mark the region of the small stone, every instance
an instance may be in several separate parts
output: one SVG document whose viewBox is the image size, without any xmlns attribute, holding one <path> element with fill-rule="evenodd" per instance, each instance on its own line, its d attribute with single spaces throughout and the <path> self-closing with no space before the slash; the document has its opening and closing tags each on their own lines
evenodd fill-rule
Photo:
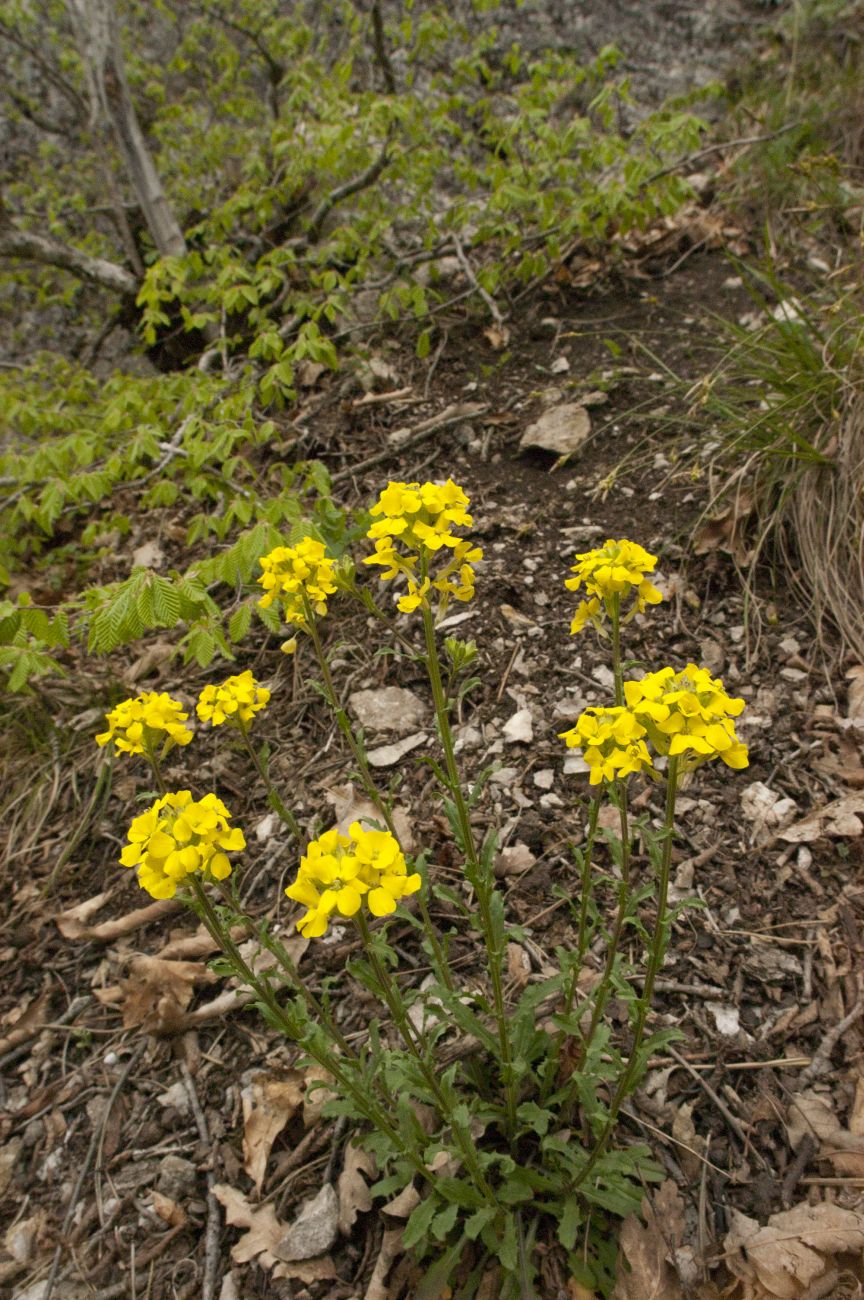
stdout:
<svg viewBox="0 0 864 1300">
<path fill-rule="evenodd" d="M 542 769 L 533 772 L 533 781 L 534 785 L 543 790 L 550 790 L 554 783 L 554 778 L 555 774 L 553 769 Z"/>
<path fill-rule="evenodd" d="M 409 690 L 394 686 L 358 691 L 350 695 L 348 701 L 351 711 L 363 727 L 372 731 L 395 731 L 401 734 L 409 733 L 424 721 L 427 707 L 420 698 Z"/>
<path fill-rule="evenodd" d="M 155 1188 L 163 1194 L 180 1203 L 188 1199 L 197 1187 L 197 1169 L 193 1163 L 175 1154 L 168 1154 L 161 1160 Z"/>
<path fill-rule="evenodd" d="M 504 726 L 502 735 L 508 743 L 530 743 L 533 739 L 533 723 L 530 709 L 523 708 L 513 715 Z"/>
</svg>

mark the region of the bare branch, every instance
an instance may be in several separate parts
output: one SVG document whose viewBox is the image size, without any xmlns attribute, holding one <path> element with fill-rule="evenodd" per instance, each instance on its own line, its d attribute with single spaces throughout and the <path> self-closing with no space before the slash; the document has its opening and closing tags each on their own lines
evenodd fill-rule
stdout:
<svg viewBox="0 0 864 1300">
<path fill-rule="evenodd" d="M 79 278 L 126 295 L 136 294 L 139 286 L 137 278 L 124 267 L 100 258 L 89 255 L 73 247 L 65 245 L 51 238 L 18 229 L 5 217 L 0 203 L 0 258 L 18 258 L 52 266 L 68 271 Z"/>
<path fill-rule="evenodd" d="M 332 209 L 346 198 L 362 190 L 375 182 L 387 164 L 390 139 L 389 133 L 378 156 L 364 171 L 342 185 L 335 188 L 321 200 L 313 213 L 306 231 L 300 236 L 287 242 L 285 247 L 301 249 L 315 243 L 319 237 L 324 223 Z"/>
</svg>

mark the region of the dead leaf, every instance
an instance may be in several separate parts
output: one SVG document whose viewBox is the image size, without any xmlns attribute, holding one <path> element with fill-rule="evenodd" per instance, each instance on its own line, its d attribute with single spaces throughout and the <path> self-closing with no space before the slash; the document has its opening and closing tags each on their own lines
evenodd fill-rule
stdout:
<svg viewBox="0 0 864 1300">
<path fill-rule="evenodd" d="M 23 1010 L 14 1009 L 14 1020 L 11 1016 L 4 1021 L 10 1027 L 0 1040 L 0 1055 L 11 1048 L 32 1038 L 39 1032 L 46 1021 L 51 991 L 47 983 L 41 993 L 31 1000 Z"/>
<path fill-rule="evenodd" d="M 145 542 L 133 551 L 132 558 L 132 566 L 148 569 L 158 569 L 164 561 L 165 556 L 161 546 L 156 542 L 152 540 Z"/>
<path fill-rule="evenodd" d="M 847 670 L 846 677 L 849 682 L 847 697 L 847 719 L 850 724 L 864 729 L 864 665 L 858 664 Z"/>
<path fill-rule="evenodd" d="M 161 900 L 117 918 L 92 927 L 86 924 L 87 919 L 102 907 L 113 891 L 107 891 L 57 915 L 54 919 L 62 935 L 69 939 L 82 939 L 106 942 L 122 937 L 179 909 L 182 905 L 178 899 Z"/>
<path fill-rule="evenodd" d="M 343 1168 L 338 1180 L 339 1220 L 339 1232 L 348 1237 L 359 1213 L 368 1212 L 372 1207 L 372 1199 L 366 1178 L 375 1179 L 377 1167 L 374 1156 L 350 1142 L 345 1147 Z"/>
<path fill-rule="evenodd" d="M 425 742 L 427 738 L 426 733 L 420 732 L 388 745 L 378 747 L 368 751 L 366 756 L 369 763 L 372 767 L 387 767 L 392 766 L 414 749 Z"/>
<path fill-rule="evenodd" d="M 826 1096 L 811 1089 L 806 1089 L 792 1096 L 787 1111 L 787 1135 L 792 1150 L 797 1150 L 806 1134 L 821 1141 L 837 1131 L 839 1124 L 830 1101 Z"/>
<path fill-rule="evenodd" d="M 175 1227 L 182 1227 L 187 1223 L 188 1217 L 184 1208 L 170 1197 L 158 1191 L 153 1188 L 151 1195 L 153 1209 L 157 1216 L 170 1226 Z"/>
<path fill-rule="evenodd" d="M 336 1095 L 331 1086 L 334 1077 L 323 1067 L 317 1064 L 313 1064 L 306 1068 L 303 1075 L 305 1088 L 303 1104 L 303 1118 L 304 1126 L 308 1128 L 318 1121 L 325 1105 Z"/>
<path fill-rule="evenodd" d="M 484 329 L 483 334 L 494 350 L 499 351 L 506 347 L 510 339 L 510 332 L 508 328 L 502 324 L 494 324 Z"/>
<path fill-rule="evenodd" d="M 342 834 L 347 834 L 350 824 L 356 820 L 368 824 L 381 822 L 381 814 L 372 801 L 357 792 L 352 783 L 348 782 L 343 786 L 337 786 L 325 791 L 325 798 L 333 807 L 336 826 Z M 414 845 L 411 821 L 405 809 L 396 805 L 391 813 L 397 837 L 404 852 L 410 852 Z"/>
<path fill-rule="evenodd" d="M 380 1250 L 365 1293 L 364 1300 L 388 1300 L 389 1292 L 387 1285 L 387 1278 L 394 1261 L 402 1251 L 402 1230 L 398 1228 L 391 1228 L 384 1231 Z"/>
<path fill-rule="evenodd" d="M 781 832 L 778 837 L 789 843 L 807 843 L 812 842 L 824 836 L 843 838 L 856 838 L 864 832 L 864 794 L 853 794 L 833 801 Z"/>
<path fill-rule="evenodd" d="M 753 510 L 753 498 L 747 491 L 739 490 L 732 501 L 723 509 L 708 519 L 696 529 L 693 540 L 693 550 L 696 555 L 703 555 L 718 550 L 730 554 L 739 567 L 745 566 L 752 557 L 745 541 L 748 520 Z"/>
<path fill-rule="evenodd" d="M 778 794 L 762 782 L 756 781 L 743 788 L 740 795 L 742 812 L 745 818 L 752 823 L 753 831 L 750 842 L 759 845 L 764 844 L 773 838 L 781 825 L 797 811 L 797 806 L 792 799 Z"/>
<path fill-rule="evenodd" d="M 247 1263 L 253 1260 L 273 1274 L 274 1278 L 293 1278 L 306 1284 L 334 1278 L 336 1274 L 334 1263 L 329 1256 L 303 1261 L 281 1261 L 275 1252 L 287 1226 L 277 1219 L 272 1204 L 254 1207 L 241 1192 L 227 1184 L 215 1184 L 212 1189 L 213 1194 L 225 1209 L 228 1225 L 246 1229 L 245 1235 L 232 1247 L 231 1256 L 235 1263 Z"/>
<path fill-rule="evenodd" d="M 518 943 L 507 943 L 506 952 L 508 978 L 513 981 L 517 990 L 524 988 L 530 975 L 531 966 L 529 956 Z"/>
<path fill-rule="evenodd" d="M 290 1070 L 283 1075 L 256 1072 L 241 1090 L 241 1098 L 244 1122 L 243 1148 L 244 1168 L 254 1183 L 256 1195 L 260 1195 L 264 1180 L 267 1162 L 274 1142 L 303 1102 L 302 1076 L 298 1071 Z"/>
<path fill-rule="evenodd" d="M 34 1215 L 14 1223 L 6 1231 L 4 1242 L 6 1251 L 18 1264 L 26 1264 L 32 1261 L 37 1253 L 45 1227 L 46 1216 L 44 1210 L 38 1210 Z"/>
<path fill-rule="evenodd" d="M 849 1122 L 849 1131 L 854 1135 L 864 1136 L 864 1074 L 860 1074 L 858 1079 Z"/>
<path fill-rule="evenodd" d="M 631 1214 L 624 1220 L 619 1239 L 619 1267 L 617 1280 L 612 1295 L 612 1300 L 683 1300 L 684 1293 L 677 1274 L 667 1260 L 684 1238 L 683 1202 L 673 1181 L 667 1179 L 650 1200 L 646 1196 L 642 1208 L 642 1220 Z"/>
<path fill-rule="evenodd" d="M 501 850 L 496 857 L 495 868 L 495 876 L 502 877 L 512 875 L 520 875 L 535 865 L 537 859 L 528 846 L 520 841 Z"/>
<path fill-rule="evenodd" d="M 139 1027 L 152 1034 L 172 1034 L 185 1027 L 183 1013 L 192 999 L 194 986 L 200 983 L 211 984 L 216 978 L 203 963 L 166 960 L 139 954 L 129 964 L 129 978 L 121 982 L 124 999 L 122 1011 L 124 1028 Z"/>
<path fill-rule="evenodd" d="M 393 1218 L 402 1219 L 407 1219 L 420 1202 L 421 1198 L 413 1183 L 408 1183 L 396 1197 L 381 1207 L 383 1213 Z"/>
<path fill-rule="evenodd" d="M 0 1203 L 11 1184 L 18 1157 L 24 1144 L 20 1138 L 14 1137 L 0 1149 Z"/>
<path fill-rule="evenodd" d="M 338 1235 L 339 1217 L 339 1199 L 331 1183 L 325 1183 L 314 1197 L 307 1199 L 301 1206 L 298 1214 L 293 1223 L 283 1232 L 273 1252 L 282 1261 L 291 1262 L 308 1260 L 324 1254 L 334 1243 Z"/>
<path fill-rule="evenodd" d="M 730 1210 L 730 1231 L 724 1242 L 727 1262 L 732 1272 L 746 1283 L 761 1285 L 766 1300 L 802 1300 L 814 1283 L 830 1271 L 829 1255 L 861 1250 L 864 1245 L 864 1214 L 827 1203 L 812 1205 L 802 1203 L 790 1210 L 773 1215 L 765 1227 L 734 1209 Z"/>
<path fill-rule="evenodd" d="M 575 454 L 583 445 L 591 433 L 591 420 L 587 410 L 581 404 L 569 403 L 549 409 L 527 428 L 519 443 L 519 451 L 536 448 L 554 453 L 559 456 Z"/>
</svg>

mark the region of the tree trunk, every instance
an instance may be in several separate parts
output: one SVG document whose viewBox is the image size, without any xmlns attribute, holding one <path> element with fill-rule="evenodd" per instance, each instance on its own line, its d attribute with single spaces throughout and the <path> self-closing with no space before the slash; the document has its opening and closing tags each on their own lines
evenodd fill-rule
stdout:
<svg viewBox="0 0 864 1300">
<path fill-rule="evenodd" d="M 114 0 L 67 0 L 87 78 L 90 93 L 92 119 L 109 123 L 123 157 L 127 172 L 144 215 L 148 229 L 160 256 L 182 256 L 187 251 L 184 236 L 165 194 L 151 154 L 139 125 L 126 77 Z"/>
</svg>

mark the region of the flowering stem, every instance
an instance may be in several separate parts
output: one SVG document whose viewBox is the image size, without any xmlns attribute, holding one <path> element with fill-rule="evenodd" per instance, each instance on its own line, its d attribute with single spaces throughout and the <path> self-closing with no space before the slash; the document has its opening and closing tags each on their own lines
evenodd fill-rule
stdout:
<svg viewBox="0 0 864 1300">
<path fill-rule="evenodd" d="M 167 788 L 162 774 L 159 760 L 149 740 L 145 737 L 143 741 L 143 751 L 147 761 L 152 771 L 158 792 L 164 797 L 167 793 Z"/>
<path fill-rule="evenodd" d="M 354 733 L 349 717 L 339 701 L 317 625 L 315 614 L 304 592 L 304 614 L 317 660 L 321 671 L 325 696 L 355 761 L 362 786 L 367 796 L 376 808 L 391 835 L 398 840 L 398 836 L 390 809 L 378 790 L 368 764 L 365 754 Z M 450 992 L 456 992 L 446 958 L 429 914 L 425 900 L 420 896 L 419 907 L 426 935 L 429 939 L 438 968 L 437 972 Z"/>
<path fill-rule="evenodd" d="M 512 1070 L 512 1058 L 501 971 L 503 956 L 496 939 L 490 901 L 491 888 L 477 851 L 468 808 L 464 797 L 450 728 L 448 704 L 442 681 L 437 649 L 433 614 L 425 602 L 421 607 L 426 649 L 426 661 L 433 697 L 440 739 L 444 753 L 449 789 L 453 799 L 466 859 L 466 874 L 476 893 L 482 929 L 488 956 L 505 1092 L 508 1132 L 511 1137 L 515 1133 L 517 1101 Z"/>
<path fill-rule="evenodd" d="M 590 802 L 588 826 L 581 865 L 581 891 L 577 938 L 577 953 L 571 969 L 564 1000 L 563 1017 L 567 1018 L 571 1015 L 578 988 L 578 978 L 588 942 L 588 907 L 590 899 L 591 865 L 600 807 L 600 795 L 595 795 Z M 570 1036 L 563 1027 L 559 1031 L 550 1054 L 547 1082 L 554 1080 L 565 1039 Z"/>
<path fill-rule="evenodd" d="M 621 651 L 620 628 L 620 596 L 616 593 L 610 597 L 609 611 L 611 626 L 614 685 L 614 701 L 616 706 L 624 706 L 623 673 Z"/>
<path fill-rule="evenodd" d="M 616 782 L 619 804 L 622 858 L 621 863 L 621 880 L 619 884 L 616 917 L 608 944 L 606 960 L 602 976 L 596 991 L 590 1024 L 584 1040 L 583 1053 L 587 1054 L 608 1000 L 617 956 L 630 899 L 630 879 L 631 851 L 625 782 Z"/>
<path fill-rule="evenodd" d="M 290 1040 L 296 1041 L 295 1031 L 273 991 L 266 981 L 260 980 L 241 954 L 230 934 L 221 923 L 207 896 L 199 879 L 194 875 L 189 879 L 206 928 L 211 936 L 228 958 L 238 975 L 267 1008 L 273 1020 Z M 314 1042 L 303 1042 L 303 1047 L 334 1079 L 351 1096 L 358 1108 L 368 1121 L 387 1135 L 398 1149 L 403 1151 L 417 1173 L 434 1186 L 434 1179 L 419 1154 L 406 1146 L 403 1138 L 390 1123 L 386 1112 L 370 1102 L 363 1089 L 356 1085 L 348 1072 L 344 1070 L 335 1054 L 323 1051 Z M 301 985 L 299 990 L 302 996 L 309 999 L 308 991 Z"/>
<path fill-rule="evenodd" d="M 667 902 L 670 872 L 678 778 L 678 757 L 670 757 L 667 776 L 666 799 L 663 832 L 664 839 L 658 881 L 657 913 L 642 994 L 637 1003 L 632 1045 L 628 1061 L 610 1104 L 606 1125 L 585 1165 L 573 1183 L 574 1188 L 583 1183 L 605 1150 L 615 1126 L 621 1106 L 637 1080 L 639 1068 L 639 1054 L 644 1036 L 656 981 L 665 956 L 667 933 Z"/>
<path fill-rule="evenodd" d="M 430 1062 L 422 1031 L 415 1028 L 408 1014 L 397 985 L 391 978 L 375 950 L 366 918 L 361 908 L 354 918 L 367 956 L 377 979 L 382 996 L 407 1048 L 416 1061 L 444 1119 L 449 1122 L 456 1137 L 464 1160 L 478 1187 L 492 1204 L 496 1203 L 495 1195 L 482 1170 L 470 1135 L 462 1125 L 456 1123 L 451 1113 L 452 1109 Z"/>
<path fill-rule="evenodd" d="M 269 804 L 298 840 L 302 840 L 302 832 L 295 816 L 285 805 L 274 786 L 262 761 L 251 742 L 247 723 L 237 714 L 237 725 L 244 747 L 251 758 L 258 774 L 265 787 Z"/>
<path fill-rule="evenodd" d="M 389 832 L 397 838 L 391 812 L 377 789 L 365 755 L 354 734 L 348 715 L 342 705 L 335 687 L 317 625 L 316 617 L 309 600 L 304 591 L 303 596 L 305 622 L 313 644 L 315 655 L 321 671 L 325 697 L 333 713 L 339 728 L 356 762 L 362 786 L 380 814 Z"/>
</svg>

